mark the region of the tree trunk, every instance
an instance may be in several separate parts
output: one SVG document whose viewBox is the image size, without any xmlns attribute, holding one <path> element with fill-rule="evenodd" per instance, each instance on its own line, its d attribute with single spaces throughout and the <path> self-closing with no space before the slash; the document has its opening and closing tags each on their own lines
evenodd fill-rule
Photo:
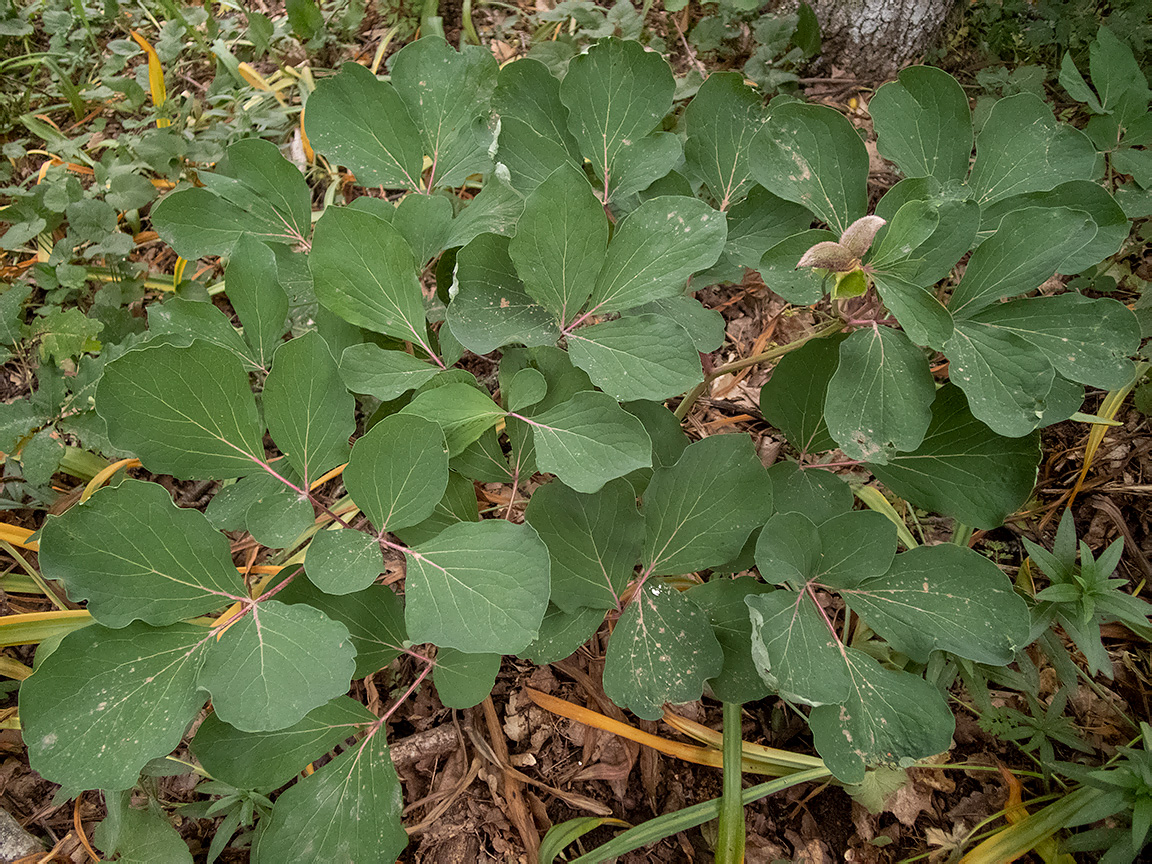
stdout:
<svg viewBox="0 0 1152 864">
<path fill-rule="evenodd" d="M 956 0 L 809 0 L 820 22 L 823 39 L 821 54 L 822 62 L 870 80 L 893 78 L 900 69 L 920 59 L 938 36 L 945 19 Z"/>
</svg>

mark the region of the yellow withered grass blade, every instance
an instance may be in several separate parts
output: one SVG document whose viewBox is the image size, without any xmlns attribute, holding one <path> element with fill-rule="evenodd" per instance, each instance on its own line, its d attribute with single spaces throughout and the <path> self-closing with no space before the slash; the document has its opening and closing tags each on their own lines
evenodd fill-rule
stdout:
<svg viewBox="0 0 1152 864">
<path fill-rule="evenodd" d="M 164 75 L 157 52 L 149 42 L 136 31 L 132 30 L 130 35 L 147 55 L 148 63 L 148 74 L 151 96 L 154 107 L 158 109 L 162 107 L 166 101 L 166 91 Z M 166 118 L 157 118 L 156 123 L 158 128 L 164 128 L 170 126 L 170 120 Z"/>
<path fill-rule="evenodd" d="M 59 610 L 11 615 L 0 618 L 0 648 L 31 644 L 36 644 L 51 637 L 64 635 L 72 631 L 86 626 L 92 622 L 92 618 L 88 610 Z"/>
</svg>

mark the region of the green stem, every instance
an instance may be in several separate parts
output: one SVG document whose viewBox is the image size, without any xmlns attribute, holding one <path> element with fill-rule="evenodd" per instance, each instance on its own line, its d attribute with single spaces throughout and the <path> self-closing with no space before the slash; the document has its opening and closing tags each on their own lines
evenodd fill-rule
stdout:
<svg viewBox="0 0 1152 864">
<path fill-rule="evenodd" d="M 688 392 L 674 413 L 678 420 L 683 420 L 709 383 L 725 374 L 779 358 L 802 347 L 812 340 L 829 336 L 841 331 L 847 324 L 841 320 L 836 320 L 806 336 L 781 346 L 775 347 L 751 356 L 719 367 L 706 375 L 705 380 Z"/>
<path fill-rule="evenodd" d="M 971 540 L 974 531 L 973 527 L 962 523 L 956 523 L 951 541 L 955 545 L 963 547 L 967 547 Z"/>
<path fill-rule="evenodd" d="M 472 19 L 472 0 L 463 0 L 462 7 L 462 25 L 463 33 L 467 40 L 472 44 L 477 45 L 481 44 L 479 36 Z"/>
<path fill-rule="evenodd" d="M 576 859 L 572 864 L 596 864 L 702 824 L 718 817 L 721 807 L 721 799 L 712 799 L 651 820 L 622 833 L 610 841 Z M 827 768 L 821 767 L 799 772 L 745 789 L 741 797 L 745 806 L 768 796 L 806 782 L 822 781 L 832 776 Z"/>
<path fill-rule="evenodd" d="M 718 837 L 715 860 L 719 864 L 743 864 L 745 844 L 745 818 L 743 802 L 741 798 L 742 784 L 741 760 L 742 756 L 741 704 L 724 701 L 723 706 L 723 783 L 718 826 Z"/>
</svg>

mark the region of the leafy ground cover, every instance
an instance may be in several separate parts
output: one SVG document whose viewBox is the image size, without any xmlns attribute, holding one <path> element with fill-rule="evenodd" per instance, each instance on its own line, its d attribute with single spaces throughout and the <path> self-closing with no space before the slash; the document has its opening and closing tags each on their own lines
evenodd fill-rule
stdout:
<svg viewBox="0 0 1152 864">
<path fill-rule="evenodd" d="M 4 31 L 26 49 L 4 71 L 23 85 L 9 141 L 5 311 L 14 399 L 5 408 L 10 675 L 13 785 L 67 858 L 87 855 L 80 837 L 125 860 L 252 859 L 400 854 L 419 860 L 549 859 L 573 840 L 589 850 L 612 835 L 612 819 L 652 823 L 643 852 L 623 833 L 613 848 L 636 859 L 811 860 L 852 852 L 860 861 L 975 854 L 1053 853 L 1056 831 L 1111 819 L 1064 847 L 1134 857 L 1147 827 L 1146 731 L 1138 725 L 1146 666 L 1145 525 L 1123 505 L 1144 493 L 1140 343 L 1147 201 L 1147 86 L 1134 54 L 1107 29 L 1050 73 L 985 75 L 975 101 L 945 72 L 918 67 L 876 91 L 853 81 L 800 91 L 797 69 L 819 46 L 810 12 L 759 17 L 753 9 L 507 8 L 452 12 L 293 4 L 259 13 L 37 6 L 9 10 Z M 740 737 L 776 748 L 745 751 L 746 770 L 784 778 L 750 788 L 746 840 L 739 798 Z"/>
</svg>

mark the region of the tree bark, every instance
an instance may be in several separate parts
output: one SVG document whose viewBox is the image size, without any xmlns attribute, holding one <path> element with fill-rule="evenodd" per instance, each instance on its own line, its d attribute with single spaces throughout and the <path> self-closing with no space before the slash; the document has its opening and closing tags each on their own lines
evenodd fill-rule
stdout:
<svg viewBox="0 0 1152 864">
<path fill-rule="evenodd" d="M 821 62 L 869 80 L 893 78 L 900 69 L 920 59 L 938 36 L 947 15 L 956 0 L 809 0 L 821 25 L 822 37 Z"/>
</svg>

